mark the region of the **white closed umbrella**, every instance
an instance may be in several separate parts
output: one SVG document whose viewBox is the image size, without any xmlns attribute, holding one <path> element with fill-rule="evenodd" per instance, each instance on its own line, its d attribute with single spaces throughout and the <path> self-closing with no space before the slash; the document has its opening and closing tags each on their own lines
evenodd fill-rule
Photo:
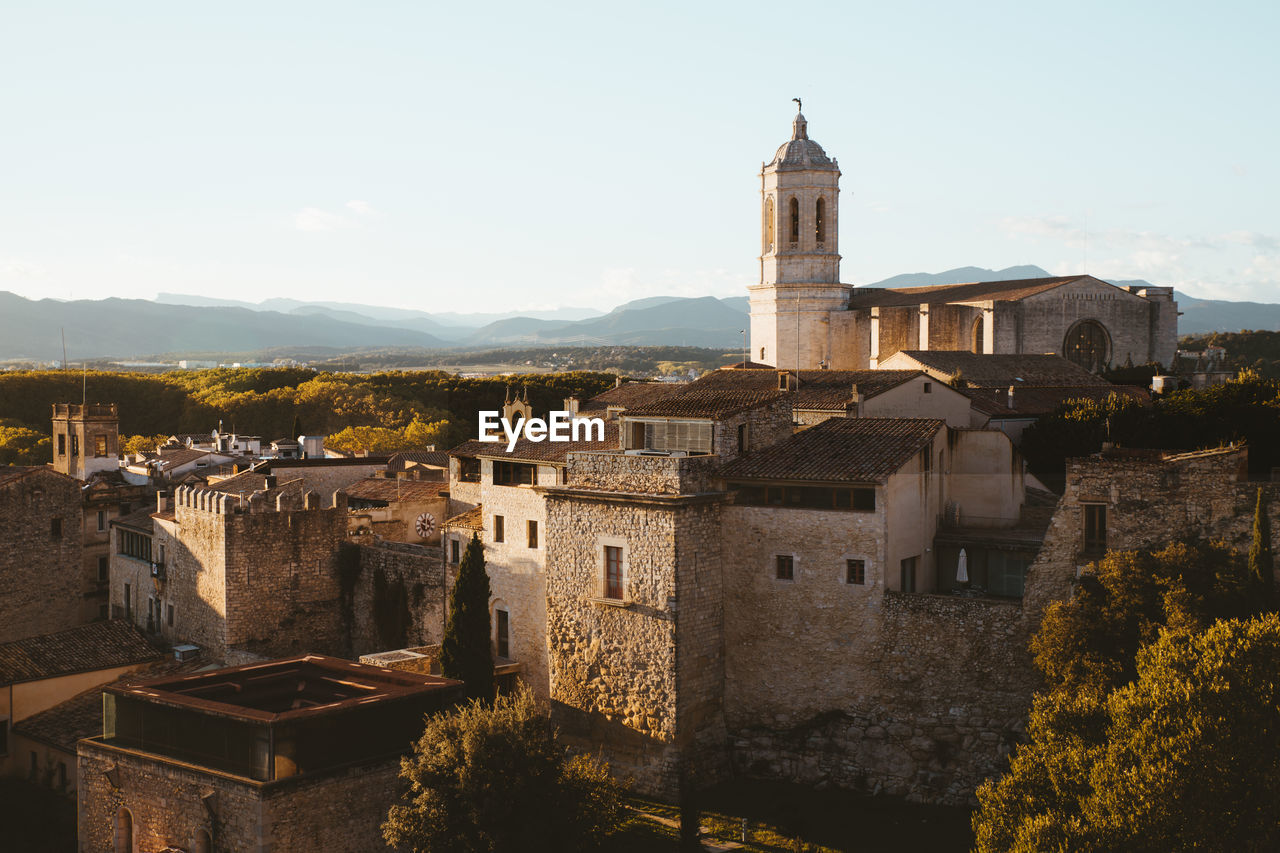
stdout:
<svg viewBox="0 0 1280 853">
<path fill-rule="evenodd" d="M 967 555 L 966 550 L 962 548 L 959 554 L 956 575 L 956 579 L 957 583 L 969 583 L 969 578 L 967 568 Z"/>
</svg>

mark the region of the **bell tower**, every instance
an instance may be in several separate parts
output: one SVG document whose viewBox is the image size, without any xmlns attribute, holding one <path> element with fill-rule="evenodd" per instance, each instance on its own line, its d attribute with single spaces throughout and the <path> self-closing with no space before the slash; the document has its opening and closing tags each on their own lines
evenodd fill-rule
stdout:
<svg viewBox="0 0 1280 853">
<path fill-rule="evenodd" d="M 839 166 L 808 134 L 806 118 L 799 112 L 793 121 L 791 139 L 778 148 L 772 161 L 761 166 L 762 242 L 759 284 L 749 287 L 751 327 L 751 360 L 785 369 L 817 369 L 832 360 L 829 312 L 846 309 L 852 288 L 840 283 L 838 241 Z"/>
</svg>

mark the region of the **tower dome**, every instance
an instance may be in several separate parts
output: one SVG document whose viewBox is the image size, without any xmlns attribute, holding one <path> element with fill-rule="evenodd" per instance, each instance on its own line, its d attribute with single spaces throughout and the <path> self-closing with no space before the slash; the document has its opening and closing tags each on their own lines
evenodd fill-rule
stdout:
<svg viewBox="0 0 1280 853">
<path fill-rule="evenodd" d="M 791 139 L 778 148 L 769 167 L 778 170 L 788 171 L 793 170 L 827 170 L 838 171 L 838 166 L 835 161 L 828 157 L 820 145 L 808 137 L 807 121 L 802 113 L 798 113 L 793 121 L 793 134 Z"/>
</svg>

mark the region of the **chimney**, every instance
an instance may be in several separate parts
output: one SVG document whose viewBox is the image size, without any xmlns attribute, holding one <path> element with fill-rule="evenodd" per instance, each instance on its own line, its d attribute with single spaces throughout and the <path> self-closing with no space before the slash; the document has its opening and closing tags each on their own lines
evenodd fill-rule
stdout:
<svg viewBox="0 0 1280 853">
<path fill-rule="evenodd" d="M 170 504 L 170 495 L 164 491 L 159 491 L 157 494 L 157 512 L 163 513 L 168 511 Z"/>
<path fill-rule="evenodd" d="M 1007 394 L 1007 406 L 1010 410 L 1015 408 L 1015 386 L 1010 384 Z"/>
<path fill-rule="evenodd" d="M 571 418 L 576 417 L 579 411 L 580 403 L 576 396 L 571 396 L 564 399 L 564 409 L 569 413 Z"/>
<path fill-rule="evenodd" d="M 619 376 L 615 377 L 615 388 L 621 387 L 622 383 L 622 378 L 619 374 Z"/>
<path fill-rule="evenodd" d="M 854 404 L 860 404 L 862 401 L 862 396 L 857 383 L 853 383 L 851 387 L 851 402 Z"/>
</svg>

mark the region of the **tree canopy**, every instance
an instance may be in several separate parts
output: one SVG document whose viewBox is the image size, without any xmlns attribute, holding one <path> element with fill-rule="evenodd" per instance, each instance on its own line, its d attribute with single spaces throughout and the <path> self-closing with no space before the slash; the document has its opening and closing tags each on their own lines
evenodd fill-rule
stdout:
<svg viewBox="0 0 1280 853">
<path fill-rule="evenodd" d="M 392 806 L 382 830 L 388 844 L 417 853 L 496 853 L 548 849 L 576 851 L 596 849 L 617 824 L 621 808 L 620 794 L 603 763 L 581 756 L 570 757 L 556 739 L 547 710 L 536 703 L 527 687 L 497 698 L 491 706 L 475 701 L 451 714 L 428 717 L 424 732 L 411 755 L 402 760 L 400 776 L 410 786 L 404 801 Z"/>
</svg>

